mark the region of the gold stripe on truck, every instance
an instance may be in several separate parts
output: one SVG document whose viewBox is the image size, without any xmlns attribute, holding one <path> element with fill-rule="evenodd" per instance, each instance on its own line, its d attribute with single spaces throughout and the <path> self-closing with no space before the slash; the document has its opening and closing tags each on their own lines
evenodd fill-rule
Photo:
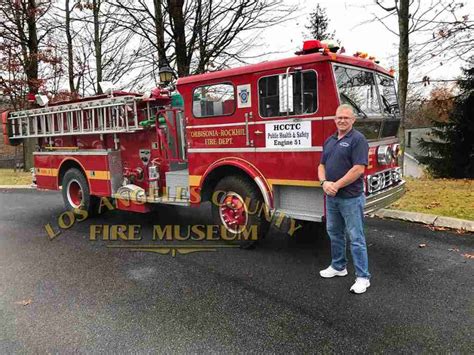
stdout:
<svg viewBox="0 0 474 355">
<path fill-rule="evenodd" d="M 110 172 L 108 171 L 104 171 L 92 170 L 86 172 L 89 179 L 102 180 L 110 180 Z"/>
<path fill-rule="evenodd" d="M 272 185 L 286 185 L 295 186 L 314 187 L 320 187 L 320 183 L 319 181 L 301 180 L 278 179 L 267 179 L 268 182 Z"/>
<path fill-rule="evenodd" d="M 202 175 L 189 175 L 188 179 L 189 183 L 189 186 L 199 186 L 200 181 L 202 177 Z"/>
<path fill-rule="evenodd" d="M 57 177 L 58 175 L 58 169 L 44 168 L 35 168 L 35 175 L 40 176 Z"/>
</svg>

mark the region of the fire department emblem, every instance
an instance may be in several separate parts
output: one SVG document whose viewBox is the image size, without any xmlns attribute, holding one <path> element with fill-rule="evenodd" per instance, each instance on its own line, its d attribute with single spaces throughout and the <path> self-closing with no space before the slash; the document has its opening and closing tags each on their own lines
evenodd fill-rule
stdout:
<svg viewBox="0 0 474 355">
<path fill-rule="evenodd" d="M 240 93 L 239 93 L 241 101 L 244 104 L 246 104 L 248 100 L 249 93 L 248 93 L 247 89 L 242 90 Z"/>
<path fill-rule="evenodd" d="M 250 84 L 246 84 L 244 85 L 240 85 L 237 87 L 238 103 L 238 108 L 244 108 L 251 107 L 251 89 Z"/>
</svg>

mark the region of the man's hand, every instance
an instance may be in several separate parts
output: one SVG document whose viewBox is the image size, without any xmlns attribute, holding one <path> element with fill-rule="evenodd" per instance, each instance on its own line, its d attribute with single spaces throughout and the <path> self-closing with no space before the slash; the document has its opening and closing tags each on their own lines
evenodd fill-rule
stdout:
<svg viewBox="0 0 474 355">
<path fill-rule="evenodd" d="M 335 183 L 330 181 L 326 181 L 323 185 L 323 191 L 328 195 L 334 197 L 337 193 L 339 189 Z"/>
</svg>

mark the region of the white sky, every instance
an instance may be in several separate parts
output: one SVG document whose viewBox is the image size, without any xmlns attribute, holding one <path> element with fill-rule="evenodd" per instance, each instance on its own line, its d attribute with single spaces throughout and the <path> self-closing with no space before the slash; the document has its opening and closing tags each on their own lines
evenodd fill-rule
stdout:
<svg viewBox="0 0 474 355">
<path fill-rule="evenodd" d="M 373 13 L 383 16 L 387 14 L 376 5 L 374 0 L 283 0 L 285 4 L 298 6 L 298 10 L 288 15 L 293 19 L 276 26 L 271 27 L 261 32 L 257 42 L 263 45 L 251 49 L 246 54 L 254 58 L 246 60 L 250 63 L 254 63 L 294 56 L 294 52 L 300 50 L 305 39 L 309 39 L 308 30 L 304 27 L 309 24 L 309 15 L 316 7 L 318 3 L 326 10 L 329 20 L 329 31 L 336 31 L 336 37 L 345 48 L 346 54 L 351 55 L 357 51 L 366 52 L 371 56 L 375 56 L 379 60 L 381 65 L 387 69 L 391 67 L 397 68 L 398 36 L 394 35 L 378 22 L 365 23 L 374 18 Z M 439 60 L 435 59 L 431 63 L 427 63 L 421 68 L 415 70 L 411 67 L 409 81 L 419 81 L 425 75 L 429 75 L 431 79 L 454 79 L 461 74 L 460 66 L 465 63 L 457 62 L 446 63 L 439 68 Z M 463 0 L 466 5 L 464 9 L 465 13 L 474 16 L 474 0 Z M 398 33 L 398 27 L 397 19 L 393 15 L 388 24 Z M 421 88 L 425 92 L 429 91 L 435 86 L 431 84 L 431 87 Z M 422 0 L 423 4 L 434 2 L 439 0 Z M 148 86 L 152 87 L 157 84 L 151 79 Z M 122 81 L 124 85 L 129 81 L 125 76 Z M 385 0 L 385 4 L 389 4 L 394 0 Z M 258 33 L 246 34 L 255 37 Z M 62 89 L 67 89 L 67 82 Z M 260 53 L 271 53 L 265 56 Z M 116 83 L 119 88 L 120 83 Z"/>
<path fill-rule="evenodd" d="M 294 15 L 296 19 L 268 29 L 262 35 L 265 48 L 259 48 L 258 51 L 278 52 L 251 61 L 255 62 L 276 59 L 292 56 L 296 50 L 301 49 L 307 31 L 304 27 L 309 24 L 308 17 L 309 13 L 313 11 L 318 3 L 325 8 L 330 22 L 329 31 L 336 30 L 336 37 L 346 49 L 346 54 L 351 55 L 357 51 L 365 52 L 376 57 L 382 66 L 388 69 L 392 66 L 397 69 L 398 36 L 391 33 L 381 24 L 376 22 L 361 24 L 373 18 L 373 13 L 383 16 L 385 12 L 376 5 L 374 0 L 322 0 L 316 1 L 306 0 L 284 0 L 288 5 L 298 5 L 299 9 Z M 418 80 L 427 73 L 432 79 L 455 79 L 460 73 L 461 62 L 453 62 L 439 67 L 439 60 L 428 63 L 419 70 L 413 70 L 410 74 L 410 81 Z M 474 1 L 470 0 L 465 7 L 466 14 L 474 15 Z M 398 25 L 394 17 L 389 24 L 398 33 Z"/>
</svg>

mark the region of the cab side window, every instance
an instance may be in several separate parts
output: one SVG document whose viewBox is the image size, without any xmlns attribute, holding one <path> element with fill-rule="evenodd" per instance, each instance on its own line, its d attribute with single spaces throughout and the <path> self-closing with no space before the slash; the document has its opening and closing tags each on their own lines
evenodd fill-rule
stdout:
<svg viewBox="0 0 474 355">
<path fill-rule="evenodd" d="M 231 115 L 235 112 L 235 87 L 231 84 L 223 83 L 221 84 L 217 84 L 198 87 L 194 89 L 193 96 L 193 116 L 199 118 L 209 117 Z"/>
<path fill-rule="evenodd" d="M 317 80 L 316 71 L 310 71 L 298 72 L 290 73 L 287 78 L 286 74 L 282 74 L 261 78 L 259 81 L 259 111 L 261 117 L 276 117 L 290 115 L 305 115 L 317 112 Z"/>
</svg>

